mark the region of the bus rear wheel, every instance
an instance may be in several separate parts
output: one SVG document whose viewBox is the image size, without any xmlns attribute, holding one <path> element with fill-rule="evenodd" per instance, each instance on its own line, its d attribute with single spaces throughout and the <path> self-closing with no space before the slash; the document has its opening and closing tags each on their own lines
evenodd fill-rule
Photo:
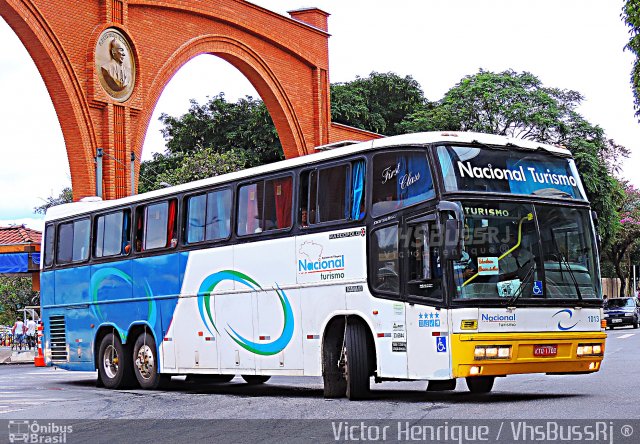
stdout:
<svg viewBox="0 0 640 444">
<path fill-rule="evenodd" d="M 477 376 L 473 377 L 467 377 L 466 381 L 468 388 L 471 393 L 488 393 L 492 390 L 495 378 L 496 377 L 490 376 Z"/>
<path fill-rule="evenodd" d="M 368 398 L 370 388 L 369 363 L 369 359 L 365 326 L 359 322 L 348 322 L 345 334 L 344 368 L 346 383 L 346 395 L 349 400 L 356 400 Z"/>
<path fill-rule="evenodd" d="M 142 389 L 155 389 L 169 382 L 171 376 L 160 374 L 158 370 L 158 361 L 155 341 L 153 336 L 145 331 L 138 336 L 134 345 L 133 351 L 134 373 Z"/>
<path fill-rule="evenodd" d="M 98 354 L 98 371 L 99 377 L 104 387 L 111 389 L 127 388 L 133 386 L 135 379 L 133 371 L 133 365 L 129 348 L 123 345 L 119 337 L 112 332 L 104 336 L 101 341 Z"/>
<path fill-rule="evenodd" d="M 262 384 L 266 382 L 271 378 L 270 376 L 256 375 L 241 375 L 242 378 L 249 384 L 253 385 Z"/>
</svg>

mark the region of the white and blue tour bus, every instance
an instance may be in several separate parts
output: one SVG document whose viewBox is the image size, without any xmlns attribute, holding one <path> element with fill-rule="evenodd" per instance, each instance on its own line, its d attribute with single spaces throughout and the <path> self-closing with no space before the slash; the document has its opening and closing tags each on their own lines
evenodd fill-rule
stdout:
<svg viewBox="0 0 640 444">
<path fill-rule="evenodd" d="M 251 169 L 116 200 L 91 199 L 50 208 L 46 215 L 41 276 L 41 299 L 46 361 L 65 370 L 98 371 L 99 382 L 110 388 L 138 386 L 152 390 L 178 374 L 226 383 L 239 374 L 249 383 L 263 383 L 275 375 L 323 377 L 325 397 L 366 398 L 372 381 L 426 380 L 429 390 L 453 390 L 458 378 L 464 378 L 471 392 L 489 392 L 496 377 L 525 373 L 584 374 L 598 371 L 603 358 L 605 338 L 595 220 L 569 150 L 530 141 L 475 133 L 436 132 L 390 137 L 367 142 L 320 147 L 317 153 Z"/>
</svg>

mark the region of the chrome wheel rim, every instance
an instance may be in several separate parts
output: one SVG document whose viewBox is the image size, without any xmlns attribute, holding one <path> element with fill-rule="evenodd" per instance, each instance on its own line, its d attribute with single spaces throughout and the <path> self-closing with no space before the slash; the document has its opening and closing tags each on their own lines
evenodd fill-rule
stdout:
<svg viewBox="0 0 640 444">
<path fill-rule="evenodd" d="M 151 349 L 148 345 L 144 344 L 139 348 L 137 355 L 135 363 L 139 373 L 144 379 L 149 379 L 153 376 L 154 370 L 154 357 Z"/>
<path fill-rule="evenodd" d="M 103 367 L 105 371 L 106 376 L 111 379 L 115 378 L 117 374 L 119 367 L 119 359 L 117 351 L 113 345 L 108 345 L 105 350 L 103 358 Z"/>
</svg>

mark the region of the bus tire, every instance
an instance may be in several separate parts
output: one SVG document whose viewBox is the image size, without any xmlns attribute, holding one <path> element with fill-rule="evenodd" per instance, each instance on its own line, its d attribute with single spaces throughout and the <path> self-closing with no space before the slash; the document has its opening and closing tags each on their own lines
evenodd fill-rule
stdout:
<svg viewBox="0 0 640 444">
<path fill-rule="evenodd" d="M 135 381 L 135 377 L 133 371 L 133 364 L 128 347 L 123 345 L 118 335 L 112 332 L 107 334 L 102 338 L 99 349 L 98 360 L 98 371 L 99 377 L 104 387 L 111 389 L 119 389 L 132 387 Z"/>
<path fill-rule="evenodd" d="M 158 370 L 158 361 L 155 340 L 152 334 L 144 331 L 138 335 L 134 344 L 132 356 L 134 372 L 136 378 L 141 388 L 153 390 L 165 385 L 169 382 L 171 376 L 160 374 Z"/>
<path fill-rule="evenodd" d="M 271 377 L 272 376 L 254 375 L 241 375 L 241 376 L 245 381 L 247 384 L 254 385 L 262 384 L 268 381 Z"/>
<path fill-rule="evenodd" d="M 492 390 L 495 378 L 496 377 L 490 376 L 476 376 L 472 377 L 467 377 L 466 381 L 468 388 L 471 393 L 488 393 Z"/>
<path fill-rule="evenodd" d="M 323 362 L 323 379 L 324 385 L 323 394 L 325 398 L 341 398 L 346 396 L 346 381 L 343 369 L 339 368 L 340 354 L 340 349 L 335 349 L 331 347 L 323 353 L 325 362 Z"/>
<path fill-rule="evenodd" d="M 360 322 L 349 322 L 346 329 L 345 348 L 344 353 L 345 365 L 346 395 L 349 400 L 356 400 L 368 398 L 370 386 L 369 361 L 366 333 L 366 327 Z"/>
</svg>

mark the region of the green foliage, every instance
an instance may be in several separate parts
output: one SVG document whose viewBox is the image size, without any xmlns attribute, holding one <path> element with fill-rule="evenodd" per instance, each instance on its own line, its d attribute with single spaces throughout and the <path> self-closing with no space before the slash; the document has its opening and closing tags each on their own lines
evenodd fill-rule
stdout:
<svg viewBox="0 0 640 444">
<path fill-rule="evenodd" d="M 159 188 L 162 181 L 173 185 L 213 175 L 268 163 L 283 159 L 283 153 L 275 127 L 264 103 L 249 96 L 232 103 L 227 102 L 222 92 L 202 105 L 193 100 L 187 113 L 179 117 L 162 114 L 160 120 L 165 126 L 162 133 L 167 142 L 165 154 L 156 153 L 151 161 L 142 162 L 140 174 L 139 191 L 144 192 Z M 230 162 L 226 166 L 219 162 Z"/>
<path fill-rule="evenodd" d="M 373 72 L 366 78 L 358 77 L 350 82 L 331 84 L 331 112 L 333 121 L 355 127 L 391 136 L 403 133 L 400 123 L 409 115 L 421 109 L 425 104 L 424 94 L 418 82 L 410 76 L 401 77 L 393 73 L 381 73 Z"/>
<path fill-rule="evenodd" d="M 170 156 L 159 154 L 154 154 L 154 162 L 160 165 L 166 166 L 174 164 L 173 168 L 164 168 L 157 174 L 151 174 L 148 170 L 146 173 L 147 180 L 153 180 L 153 182 L 144 184 L 150 189 L 157 189 L 162 188 L 162 183 L 176 185 L 232 172 L 246 168 L 248 163 L 245 151 L 233 149 L 222 153 L 215 152 L 212 148 L 208 147 L 192 153 Z M 149 168 L 148 162 L 144 167 Z"/>
<path fill-rule="evenodd" d="M 73 200 L 72 190 L 71 187 L 65 187 L 58 196 L 51 196 L 47 197 L 44 204 L 33 209 L 36 214 L 45 214 L 48 208 L 58 205 L 66 203 L 71 203 Z"/>
<path fill-rule="evenodd" d="M 611 264 L 614 271 L 621 282 L 620 297 L 624 296 L 626 278 L 629 270 L 625 270 L 623 264 L 629 254 L 637 259 L 640 249 L 640 190 L 625 182 L 623 192 L 623 198 L 616 214 L 619 214 L 619 220 L 617 220 L 617 228 L 615 237 L 611 239 L 609 243 L 604 250 L 604 254 Z"/>
<path fill-rule="evenodd" d="M 32 291 L 32 281 L 30 277 L 0 276 L 0 325 L 12 325 L 18 317 L 22 317 L 22 313 L 19 310 L 26 306 L 32 305 L 39 305 L 39 292 Z"/>
<path fill-rule="evenodd" d="M 512 70 L 496 73 L 481 70 L 476 74 L 465 77 L 440 100 L 407 117 L 399 126 L 407 132 L 443 130 L 476 131 L 538 141 L 567 147 L 573 154 L 592 206 L 600 215 L 599 231 L 606 245 L 615 236 L 617 211 L 624 194 L 613 174 L 618 171 L 620 160 L 629 154 L 627 149 L 606 138 L 603 129 L 585 120 L 575 109 L 584 98 L 576 91 L 544 87 L 539 79 L 531 73 L 518 73 Z"/>
<path fill-rule="evenodd" d="M 631 51 L 636 57 L 632 69 L 630 80 L 635 99 L 636 116 L 640 119 L 640 0 L 626 0 L 622 10 L 622 17 L 629 28 L 629 42 L 624 49 Z"/>
</svg>

